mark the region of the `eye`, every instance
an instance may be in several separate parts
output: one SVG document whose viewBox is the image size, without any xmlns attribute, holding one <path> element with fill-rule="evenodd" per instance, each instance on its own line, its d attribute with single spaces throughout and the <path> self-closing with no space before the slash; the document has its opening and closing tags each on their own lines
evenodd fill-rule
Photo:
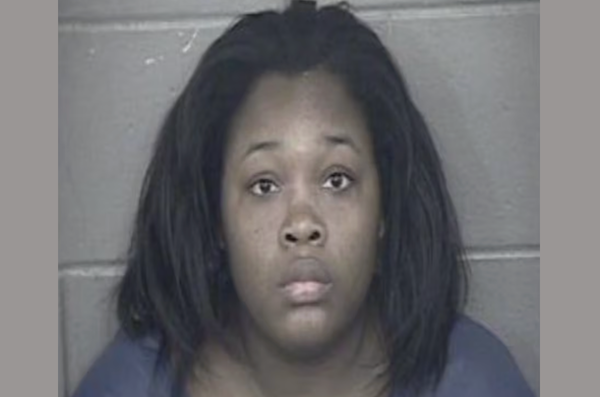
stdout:
<svg viewBox="0 0 600 397">
<path fill-rule="evenodd" d="M 261 178 L 256 181 L 250 185 L 250 189 L 251 193 L 257 196 L 264 196 L 275 193 L 280 191 L 280 187 L 276 183 L 270 179 L 265 178 Z"/>
<path fill-rule="evenodd" d="M 339 172 L 334 172 L 328 176 L 323 186 L 324 188 L 331 189 L 335 191 L 342 191 L 348 188 L 355 180 L 346 173 L 337 171 Z"/>
</svg>

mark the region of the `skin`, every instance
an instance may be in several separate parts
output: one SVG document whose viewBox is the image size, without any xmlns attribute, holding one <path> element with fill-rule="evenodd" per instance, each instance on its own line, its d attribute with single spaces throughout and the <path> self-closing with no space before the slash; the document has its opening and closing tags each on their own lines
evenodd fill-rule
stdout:
<svg viewBox="0 0 600 397">
<path fill-rule="evenodd" d="M 204 355 L 216 375 L 209 379 L 205 376 L 202 388 L 196 387 L 198 395 L 306 396 L 371 395 L 376 388 L 375 376 L 380 372 L 384 356 L 366 299 L 376 267 L 378 242 L 381 236 L 380 187 L 369 131 L 359 107 L 336 77 L 324 71 L 316 70 L 300 75 L 269 74 L 260 78 L 234 119 L 226 150 L 222 192 L 223 238 L 233 281 L 240 300 L 238 332 L 245 352 L 245 362 L 236 361 L 217 346 L 209 344 Z M 329 278 L 328 290 L 318 301 L 307 304 L 292 303 L 281 287 L 281 281 L 302 258 L 312 258 Z"/>
</svg>

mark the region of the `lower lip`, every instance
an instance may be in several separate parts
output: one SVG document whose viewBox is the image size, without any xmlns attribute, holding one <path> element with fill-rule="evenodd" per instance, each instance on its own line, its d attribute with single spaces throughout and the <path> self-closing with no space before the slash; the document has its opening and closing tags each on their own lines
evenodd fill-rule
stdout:
<svg viewBox="0 0 600 397">
<path fill-rule="evenodd" d="M 323 299 L 330 289 L 332 285 L 313 281 L 308 281 L 304 282 L 294 282 L 287 285 L 282 289 L 286 297 L 294 304 L 304 304 L 317 303 Z"/>
</svg>

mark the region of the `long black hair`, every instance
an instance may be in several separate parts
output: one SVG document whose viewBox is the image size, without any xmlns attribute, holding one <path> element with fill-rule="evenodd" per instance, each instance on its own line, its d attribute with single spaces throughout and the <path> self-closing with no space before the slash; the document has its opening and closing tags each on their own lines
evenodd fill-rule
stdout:
<svg viewBox="0 0 600 397">
<path fill-rule="evenodd" d="M 209 337 L 219 338 L 227 327 L 236 297 L 226 266 L 226 253 L 219 247 L 221 188 L 224 148 L 230 123 L 253 84 L 268 71 L 292 75 L 319 68 L 339 77 L 362 108 L 371 133 L 381 185 L 385 235 L 379 255 L 379 268 L 369 294 L 379 310 L 388 356 L 387 376 L 391 390 L 408 389 L 417 391 L 436 386 L 446 365 L 449 334 L 464 301 L 466 286 L 464 252 L 454 208 L 448 192 L 441 162 L 425 122 L 412 100 L 397 66 L 377 35 L 351 13 L 345 4 L 318 8 L 311 1 L 294 1 L 283 12 L 269 11 L 244 15 L 208 48 L 187 85 L 170 110 L 158 137 L 142 188 L 128 258 L 128 266 L 118 290 L 118 316 L 123 328 L 130 336 L 157 335 L 160 341 L 162 359 L 173 364 L 176 389 L 180 393 L 191 375 L 199 349 Z"/>
</svg>

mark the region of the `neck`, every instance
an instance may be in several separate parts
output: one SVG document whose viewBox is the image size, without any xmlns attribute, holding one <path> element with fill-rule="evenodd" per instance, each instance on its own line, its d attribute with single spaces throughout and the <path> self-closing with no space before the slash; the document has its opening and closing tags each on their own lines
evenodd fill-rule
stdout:
<svg viewBox="0 0 600 397">
<path fill-rule="evenodd" d="M 260 335 L 253 326 L 244 321 L 242 339 L 250 377 L 258 396 L 263 397 L 287 396 L 294 397 L 317 397 L 337 395 L 352 396 L 375 396 L 380 390 L 385 379 L 381 374 L 385 356 L 373 317 L 363 313 L 343 334 L 336 338 L 336 343 L 329 346 L 320 353 L 301 357 L 283 352 Z"/>
</svg>

